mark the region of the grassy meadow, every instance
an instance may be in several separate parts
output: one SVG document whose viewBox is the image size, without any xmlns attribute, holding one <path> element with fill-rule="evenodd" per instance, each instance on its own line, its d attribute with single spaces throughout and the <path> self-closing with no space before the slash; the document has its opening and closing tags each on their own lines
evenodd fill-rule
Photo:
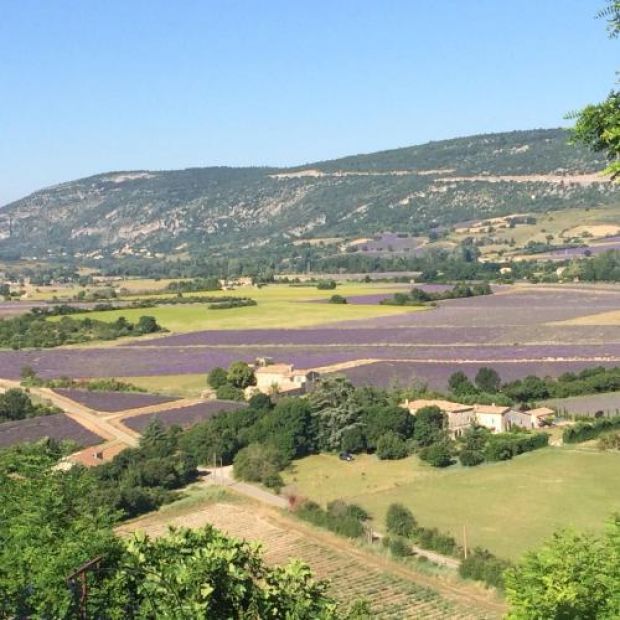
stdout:
<svg viewBox="0 0 620 620">
<path fill-rule="evenodd" d="M 331 455 L 316 455 L 294 462 L 293 468 L 285 474 L 285 482 L 302 495 L 323 503 L 338 498 L 358 503 L 371 513 L 379 530 L 383 529 L 386 510 L 391 503 L 399 502 L 409 507 L 422 525 L 450 532 L 461 543 L 466 525 L 469 546 L 485 546 L 501 557 L 516 559 L 525 551 L 537 547 L 558 528 L 572 526 L 581 529 L 600 529 L 613 511 L 620 511 L 620 488 L 616 477 L 620 469 L 620 454 L 567 448 L 549 448 L 519 456 L 511 461 L 466 468 L 456 466 L 443 470 L 433 469 L 413 457 L 398 461 L 379 461 L 374 456 L 360 455 L 351 463 L 346 463 Z"/>
<path fill-rule="evenodd" d="M 207 373 L 175 375 L 156 375 L 148 376 L 126 377 L 120 379 L 151 392 L 183 398 L 198 398 L 207 387 Z"/>
<path fill-rule="evenodd" d="M 201 304 L 173 305 L 142 309 L 127 309 L 71 315 L 76 318 L 87 316 L 94 319 L 112 322 L 122 315 L 130 321 L 137 321 L 141 315 L 154 316 L 160 325 L 173 332 L 186 332 L 209 329 L 293 328 L 314 326 L 341 321 L 372 318 L 417 311 L 421 308 L 391 306 L 318 303 L 314 300 L 326 300 L 336 293 L 345 297 L 355 295 L 391 293 L 410 288 L 406 283 L 398 287 L 369 283 L 347 283 L 334 290 L 319 290 L 314 287 L 294 287 L 284 284 L 275 284 L 261 288 L 241 287 L 233 291 L 217 291 L 191 294 L 196 296 L 222 297 L 227 296 L 250 297 L 258 302 L 258 306 L 212 310 Z"/>
</svg>

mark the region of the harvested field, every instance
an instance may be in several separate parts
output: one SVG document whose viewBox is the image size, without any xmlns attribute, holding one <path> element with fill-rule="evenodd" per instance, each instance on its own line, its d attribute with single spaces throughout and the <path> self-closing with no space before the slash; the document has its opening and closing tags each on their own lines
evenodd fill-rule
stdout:
<svg viewBox="0 0 620 620">
<path fill-rule="evenodd" d="M 5 447 L 24 442 L 34 442 L 47 437 L 57 440 L 71 440 L 84 447 L 101 443 L 103 439 L 85 428 L 64 414 L 63 413 L 46 416 L 42 416 L 4 423 L 0 424 L 0 447 Z"/>
<path fill-rule="evenodd" d="M 352 544 L 328 534 L 314 534 L 313 530 L 288 518 L 257 509 L 253 504 L 246 505 L 221 502 L 204 506 L 189 514 L 184 514 L 164 521 L 157 514 L 139 520 L 121 529 L 143 529 L 154 535 L 164 533 L 167 525 L 198 527 L 209 523 L 233 536 L 263 543 L 266 560 L 271 564 L 286 564 L 293 558 L 299 558 L 308 563 L 317 577 L 329 579 L 331 583 L 330 594 L 346 603 L 359 598 L 369 600 L 376 618 L 399 620 L 406 618 L 440 619 L 491 618 L 499 617 L 501 605 L 487 606 L 467 597 L 467 593 L 453 588 L 452 597 L 444 596 L 426 584 L 431 579 L 420 576 L 423 585 L 415 582 L 416 575 L 407 570 L 407 578 L 397 565 L 380 560 L 369 554 L 355 549 Z"/>
<path fill-rule="evenodd" d="M 157 419 L 166 427 L 176 425 L 186 428 L 198 423 L 209 419 L 221 412 L 237 410 L 246 406 L 244 403 L 230 401 L 216 400 L 207 401 L 187 406 L 174 408 L 161 411 L 128 417 L 121 419 L 124 425 L 137 432 L 142 432 L 153 419 Z"/>
<path fill-rule="evenodd" d="M 78 403 L 96 411 L 110 413 L 151 406 L 174 401 L 174 398 L 152 394 L 136 392 L 91 391 L 85 390 L 57 388 L 55 392 Z"/>
</svg>

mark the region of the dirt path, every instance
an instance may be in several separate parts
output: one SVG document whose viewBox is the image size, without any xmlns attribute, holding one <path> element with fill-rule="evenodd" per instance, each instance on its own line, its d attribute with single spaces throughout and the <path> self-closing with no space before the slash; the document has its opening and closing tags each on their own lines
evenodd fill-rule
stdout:
<svg viewBox="0 0 620 620">
<path fill-rule="evenodd" d="M 33 395 L 50 402 L 63 410 L 67 416 L 77 422 L 85 428 L 107 440 L 117 440 L 129 446 L 137 446 L 140 435 L 127 429 L 120 428 L 87 407 L 55 392 L 48 388 L 30 387 L 29 392 Z M 0 379 L 0 387 L 9 388 L 21 388 L 20 382 Z"/>
<path fill-rule="evenodd" d="M 223 486 L 234 490 L 243 495 L 275 508 L 284 509 L 288 509 L 288 501 L 283 497 L 270 492 L 253 485 L 235 480 L 232 466 L 226 466 L 215 468 L 208 468 L 198 467 L 199 471 L 209 474 L 204 479 L 202 483 L 209 486 Z"/>
</svg>

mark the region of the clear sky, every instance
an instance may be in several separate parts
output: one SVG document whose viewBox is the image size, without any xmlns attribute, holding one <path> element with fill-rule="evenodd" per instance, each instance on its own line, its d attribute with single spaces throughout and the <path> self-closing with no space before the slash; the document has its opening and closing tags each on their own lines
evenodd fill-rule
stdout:
<svg viewBox="0 0 620 620">
<path fill-rule="evenodd" d="M 604 0 L 263 0 L 0 0 L 0 205 L 43 186 L 109 170 L 177 168 L 212 165 L 286 165 L 476 133 L 565 125 L 565 113 L 603 98 L 614 85 L 620 44 L 607 40 L 604 23 L 593 18 Z"/>
</svg>

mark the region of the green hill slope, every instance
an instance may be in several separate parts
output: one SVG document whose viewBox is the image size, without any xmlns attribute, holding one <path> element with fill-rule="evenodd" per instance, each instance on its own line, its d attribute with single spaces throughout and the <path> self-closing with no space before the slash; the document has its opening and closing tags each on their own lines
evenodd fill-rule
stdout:
<svg viewBox="0 0 620 620">
<path fill-rule="evenodd" d="M 591 174 L 605 167 L 601 157 L 567 144 L 568 133 L 560 128 L 474 136 L 328 161 L 287 169 L 263 168 L 201 168 L 172 171 L 138 171 L 106 173 L 41 190 L 0 210 L 0 252 L 26 256 L 73 254 L 78 256 L 167 254 L 224 253 L 265 246 L 271 242 L 282 244 L 305 238 L 366 236 L 387 229 L 423 235 L 436 226 L 498 215 L 618 204 L 611 186 Z"/>
</svg>

